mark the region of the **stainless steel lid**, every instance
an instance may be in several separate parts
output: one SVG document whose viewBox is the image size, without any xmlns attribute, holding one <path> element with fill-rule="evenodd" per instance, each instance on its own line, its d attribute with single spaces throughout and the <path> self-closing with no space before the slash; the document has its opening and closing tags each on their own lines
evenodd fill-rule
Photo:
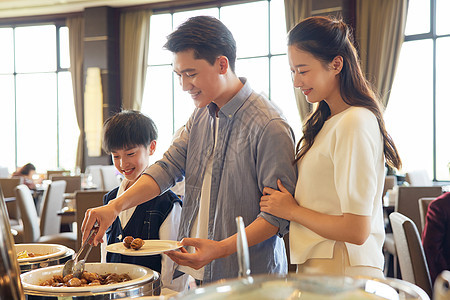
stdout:
<svg viewBox="0 0 450 300">
<path fill-rule="evenodd" d="M 15 255 L 13 238 L 11 232 L 11 228 L 9 223 L 9 219 L 3 194 L 0 186 L 0 264 L 0 299 L 9 299 L 13 300 L 20 299 L 25 299 L 24 295 L 22 292 L 22 286 L 19 275 L 19 267 Z"/>
<path fill-rule="evenodd" d="M 240 278 L 232 280 L 223 280 L 194 290 L 185 294 L 178 294 L 176 299 L 190 300 L 188 299 L 241 300 L 263 299 L 272 300 L 299 299 L 303 300 L 332 299 L 338 300 L 351 299 L 390 299 L 394 300 L 407 299 L 429 300 L 428 295 L 420 288 L 407 282 L 395 279 L 381 280 L 356 277 L 296 274 L 278 275 L 264 275 L 250 276 L 248 247 L 245 232 L 245 227 L 241 217 L 236 217 L 237 229 L 237 246 Z"/>
<path fill-rule="evenodd" d="M 292 273 L 284 276 L 280 275 L 259 275 L 231 280 L 225 280 L 213 283 L 184 294 L 177 295 L 174 299 L 180 299 L 187 300 L 191 299 L 202 300 L 212 299 L 217 300 L 250 300 L 255 299 L 262 300 L 269 299 L 274 300 L 299 299 L 303 300 L 330 299 L 338 300 L 351 299 L 370 299 L 375 300 L 380 299 L 392 299 L 390 300 L 406 299 L 429 300 L 428 295 L 422 290 L 416 286 L 407 282 L 395 279 L 383 280 L 337 276 L 308 275 Z"/>
</svg>

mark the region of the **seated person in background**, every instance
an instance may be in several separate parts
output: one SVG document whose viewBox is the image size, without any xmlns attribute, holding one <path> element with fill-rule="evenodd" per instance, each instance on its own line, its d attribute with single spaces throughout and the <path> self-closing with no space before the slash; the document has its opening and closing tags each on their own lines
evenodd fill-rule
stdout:
<svg viewBox="0 0 450 300">
<path fill-rule="evenodd" d="M 139 112 L 130 110 L 120 112 L 106 120 L 103 129 L 103 147 L 106 153 L 111 153 L 113 162 L 118 171 L 125 177 L 119 186 L 105 195 L 103 201 L 105 205 L 123 193 L 136 182 L 149 164 L 149 158 L 155 151 L 157 135 L 157 129 L 153 121 L 148 117 Z M 172 191 L 168 191 L 150 201 L 145 202 L 137 206 L 121 212 L 106 233 L 108 244 L 122 242 L 125 237 L 130 236 L 147 240 L 153 239 L 176 240 L 178 232 L 181 209 L 181 201 Z M 161 273 L 163 286 L 173 290 L 184 290 L 187 280 L 186 275 L 172 281 L 173 271 L 173 261 L 166 256 L 157 255 L 147 256 L 126 256 L 114 253 L 107 253 L 106 262 L 129 263 L 144 266 Z M 104 258 L 106 250 L 102 247 L 102 257 Z"/>
<path fill-rule="evenodd" d="M 424 250 L 426 256 L 431 278 L 433 285 L 437 276 L 444 270 L 450 270 L 450 191 L 438 197 L 429 204 L 426 217 L 426 221 L 423 233 L 422 241 Z"/>
<path fill-rule="evenodd" d="M 29 190 L 35 190 L 36 186 L 33 180 L 33 176 L 36 172 L 36 170 L 35 166 L 31 163 L 27 163 L 16 171 L 10 176 L 15 177 L 22 177 L 23 179 L 23 183 L 28 186 Z"/>
</svg>

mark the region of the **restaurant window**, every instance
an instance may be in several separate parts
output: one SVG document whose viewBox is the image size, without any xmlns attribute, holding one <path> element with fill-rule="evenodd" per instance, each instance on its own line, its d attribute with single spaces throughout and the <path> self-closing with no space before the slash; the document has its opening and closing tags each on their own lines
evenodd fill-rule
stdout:
<svg viewBox="0 0 450 300">
<path fill-rule="evenodd" d="M 450 66 L 448 59 L 448 53 L 450 53 L 450 22 L 446 14 L 450 9 L 450 2 L 446 0 L 409 0 L 405 37 L 401 51 L 400 58 L 389 102 L 385 113 L 386 125 L 397 146 L 403 161 L 403 171 L 426 170 L 431 179 L 442 181 L 450 180 L 449 168 L 450 158 L 450 141 L 448 133 L 450 126 L 450 119 L 447 115 L 450 111 L 450 91 L 448 70 Z"/>
<path fill-rule="evenodd" d="M 237 51 L 236 72 L 238 76 L 247 78 L 252 88 L 257 92 L 265 94 L 284 114 L 295 133 L 297 141 L 301 132 L 301 123 L 295 100 L 286 53 L 286 30 L 283 0 L 266 0 L 247 3 L 167 13 L 156 13 L 151 17 L 148 67 L 142 107 L 142 111 L 151 117 L 155 122 L 159 131 L 158 145 L 153 160 L 160 159 L 171 143 L 173 133 L 185 124 L 195 107 L 192 100 L 187 93 L 182 90 L 172 68 L 172 55 L 169 51 L 162 49 L 168 35 L 189 17 L 200 15 L 208 15 L 218 18 L 230 29 L 237 43 Z"/>
<path fill-rule="evenodd" d="M 43 25 L 0 27 L 0 95 L 2 106 L 0 111 L 1 141 L 0 154 L 1 160 L 0 165 L 7 166 L 11 174 L 18 167 L 30 162 L 36 166 L 38 172 L 43 172 L 48 169 L 62 168 L 71 170 L 75 168 L 75 160 L 79 130 L 76 122 L 71 80 L 69 56 L 68 28 L 60 25 L 47 24 Z"/>
</svg>

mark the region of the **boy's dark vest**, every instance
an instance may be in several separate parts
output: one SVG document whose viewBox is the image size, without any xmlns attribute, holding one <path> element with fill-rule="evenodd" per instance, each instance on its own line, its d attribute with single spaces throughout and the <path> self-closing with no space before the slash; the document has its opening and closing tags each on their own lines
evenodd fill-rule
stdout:
<svg viewBox="0 0 450 300">
<path fill-rule="evenodd" d="M 137 206 L 126 226 L 123 230 L 118 216 L 107 232 L 107 244 L 111 244 L 121 242 L 127 236 L 131 236 L 145 240 L 156 239 L 160 239 L 159 235 L 159 231 L 162 224 L 171 211 L 176 202 L 182 204 L 181 200 L 170 190 L 165 193 Z M 161 255 L 143 256 L 128 256 L 107 252 L 107 262 L 126 263 L 134 264 L 144 266 L 161 273 Z M 111 200 L 116 199 L 119 186 L 105 195 L 102 202 L 106 204 Z"/>
</svg>

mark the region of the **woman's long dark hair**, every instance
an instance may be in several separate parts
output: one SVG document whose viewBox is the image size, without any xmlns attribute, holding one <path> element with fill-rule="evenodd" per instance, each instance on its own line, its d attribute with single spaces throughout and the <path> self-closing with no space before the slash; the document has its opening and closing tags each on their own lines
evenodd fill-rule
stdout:
<svg viewBox="0 0 450 300">
<path fill-rule="evenodd" d="M 383 137 L 384 151 L 387 164 L 400 170 L 402 163 L 393 140 L 386 131 L 379 100 L 361 71 L 357 52 L 351 40 L 351 34 L 347 25 L 342 20 L 335 20 L 324 17 L 309 17 L 298 24 L 288 33 L 288 45 L 296 47 L 311 54 L 323 63 L 328 64 L 337 56 L 343 57 L 343 67 L 340 73 L 340 92 L 344 102 L 349 105 L 367 108 L 376 116 L 381 133 Z M 301 159 L 311 148 L 318 133 L 331 113 L 328 105 L 325 101 L 321 101 L 316 109 L 308 118 L 303 126 L 303 135 L 297 145 L 295 162 Z"/>
</svg>

